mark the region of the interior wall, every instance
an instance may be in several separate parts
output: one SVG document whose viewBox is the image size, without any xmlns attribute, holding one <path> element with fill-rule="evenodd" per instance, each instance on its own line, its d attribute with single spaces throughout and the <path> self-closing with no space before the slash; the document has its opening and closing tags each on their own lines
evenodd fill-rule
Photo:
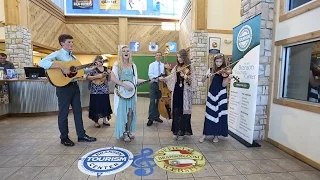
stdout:
<svg viewBox="0 0 320 180">
<path fill-rule="evenodd" d="M 277 142 L 297 152 L 318 163 L 320 163 L 320 132 L 319 134 L 320 121 L 319 114 L 314 113 L 272 103 L 270 105 L 270 111 L 269 128 L 268 137 Z M 304 34 L 320 30 L 320 24 L 313 21 L 314 17 L 320 17 L 320 7 L 302 14 L 295 17 L 279 23 L 279 13 L 280 1 L 275 1 L 276 14 L 275 16 L 276 20 L 275 41 L 276 41 Z M 277 96 L 272 87 L 270 98 Z M 273 60 L 276 61 L 275 52 L 274 52 Z M 271 68 L 275 69 L 275 65 Z M 303 21 L 303 27 L 301 24 Z M 274 75 L 278 77 L 278 74 Z M 275 82 L 273 78 L 273 82 Z"/>
<path fill-rule="evenodd" d="M 31 34 L 32 42 L 41 45 L 51 48 L 61 48 L 58 42 L 58 38 L 60 34 L 66 33 L 64 17 L 62 10 L 58 9 L 58 10 L 53 7 L 44 4 L 45 2 L 50 3 L 54 3 L 50 1 L 33 0 L 29 0 L 29 25 L 28 29 L 30 30 Z"/>
<path fill-rule="evenodd" d="M 207 21 L 207 28 L 210 29 L 231 30 L 240 23 L 240 21 L 241 15 L 240 17 L 241 1 L 239 0 L 208 0 L 208 9 L 207 14 L 208 12 Z"/>
<path fill-rule="evenodd" d="M 241 21 L 240 8 L 241 10 L 241 1 L 237 0 L 227 0 L 229 1 L 221 0 L 208 0 L 207 22 L 208 34 L 208 43 L 210 37 L 214 37 L 219 38 L 221 39 L 220 44 L 220 52 L 225 54 L 228 55 L 232 55 L 232 42 L 233 36 L 232 32 L 233 28 L 239 25 Z M 213 31 L 216 31 L 216 33 L 209 33 Z M 223 32 L 224 33 L 219 33 L 219 31 Z M 228 43 L 225 42 L 226 39 Z"/>
</svg>

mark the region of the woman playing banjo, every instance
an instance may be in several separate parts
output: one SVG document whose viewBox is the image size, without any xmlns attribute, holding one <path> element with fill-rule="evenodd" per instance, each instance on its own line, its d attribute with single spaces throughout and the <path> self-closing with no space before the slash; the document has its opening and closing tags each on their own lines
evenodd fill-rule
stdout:
<svg viewBox="0 0 320 180">
<path fill-rule="evenodd" d="M 98 61 L 103 60 L 103 56 L 97 56 L 94 60 L 97 66 L 95 69 L 91 70 L 88 76 L 87 77 L 88 80 L 90 80 L 89 84 L 90 88 L 90 95 L 89 114 L 89 118 L 93 120 L 95 124 L 95 127 L 100 128 L 98 121 L 101 118 L 103 118 L 103 124 L 106 126 L 110 126 L 109 122 L 108 122 L 111 118 L 112 111 L 110 103 L 108 82 L 110 81 L 110 76 L 107 67 L 103 66 L 103 63 L 102 63 Z M 107 118 L 108 120 L 105 119 Z"/>
<path fill-rule="evenodd" d="M 136 92 L 133 97 L 129 98 L 122 98 L 116 93 L 114 93 L 114 111 L 116 118 L 115 131 L 115 135 L 117 139 L 122 138 L 127 142 L 135 138 L 131 133 L 135 131 L 136 119 L 136 107 L 137 97 Z M 111 76 L 111 80 L 119 86 L 123 86 L 125 91 L 132 91 L 137 90 L 132 87 L 124 83 L 124 81 L 129 81 L 136 85 L 137 83 L 145 81 L 138 79 L 138 75 L 136 65 L 132 62 L 132 58 L 128 46 L 123 46 L 120 51 L 119 56 L 119 61 L 115 62 L 113 66 Z"/>
</svg>

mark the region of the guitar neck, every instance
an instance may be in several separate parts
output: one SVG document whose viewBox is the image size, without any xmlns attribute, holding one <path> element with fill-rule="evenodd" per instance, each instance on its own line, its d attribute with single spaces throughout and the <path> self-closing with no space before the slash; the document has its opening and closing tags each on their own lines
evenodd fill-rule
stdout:
<svg viewBox="0 0 320 180">
<path fill-rule="evenodd" d="M 78 70 L 93 66 L 94 66 L 96 62 L 91 63 L 82 65 L 76 67 Z M 105 60 L 105 59 L 101 61 L 100 62 L 104 63 L 108 61 L 109 60 Z"/>
<path fill-rule="evenodd" d="M 76 67 L 78 70 L 86 68 L 94 65 L 94 63 L 88 63 L 90 64 L 81 65 Z"/>
</svg>

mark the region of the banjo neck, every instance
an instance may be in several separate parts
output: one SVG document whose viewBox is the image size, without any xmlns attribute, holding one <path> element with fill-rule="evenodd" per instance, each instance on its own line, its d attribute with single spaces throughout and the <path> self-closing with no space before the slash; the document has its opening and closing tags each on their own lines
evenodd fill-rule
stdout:
<svg viewBox="0 0 320 180">
<path fill-rule="evenodd" d="M 160 74 L 160 75 L 151 79 L 145 81 L 137 84 L 136 87 L 137 87 L 144 84 L 149 82 L 162 76 L 164 76 L 164 74 Z"/>
</svg>

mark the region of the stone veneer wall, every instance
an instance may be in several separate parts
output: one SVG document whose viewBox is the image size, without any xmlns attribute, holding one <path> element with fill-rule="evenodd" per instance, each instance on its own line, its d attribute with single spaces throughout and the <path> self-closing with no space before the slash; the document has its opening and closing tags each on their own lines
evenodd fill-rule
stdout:
<svg viewBox="0 0 320 180">
<path fill-rule="evenodd" d="M 18 75 L 19 73 L 19 78 L 24 78 L 25 76 L 24 71 L 24 67 L 33 67 L 32 55 L 33 53 L 32 48 L 32 44 L 30 31 L 26 28 L 19 26 L 13 25 L 9 25 L 11 26 L 5 26 L 5 34 L 6 52 L 7 56 L 8 54 L 8 58 L 7 60 L 12 62 L 17 70 Z"/>
<path fill-rule="evenodd" d="M 191 38 L 191 42 L 192 46 L 190 49 L 190 59 L 194 61 L 193 65 L 195 69 L 196 79 L 196 85 L 197 85 L 196 89 L 196 93 L 194 94 L 192 103 L 195 104 L 204 104 L 206 103 L 207 93 L 207 84 L 204 82 L 202 82 L 202 79 L 206 72 L 208 67 L 207 62 L 208 55 L 207 50 L 208 43 L 207 37 L 208 39 L 208 33 L 204 31 L 197 31 L 192 33 Z"/>
<path fill-rule="evenodd" d="M 255 126 L 254 139 L 259 140 L 264 139 L 265 133 L 265 128 L 267 116 L 267 112 L 266 112 L 268 100 L 269 79 L 270 73 L 271 52 L 272 40 L 272 35 L 274 12 L 273 13 L 274 4 L 274 0 L 241 0 L 241 6 L 243 14 L 241 18 L 242 22 L 247 20 L 260 13 L 261 13 L 261 24 L 260 39 L 261 37 L 260 43 L 261 47 L 260 52 L 259 73 L 258 86 L 258 91 L 256 108 L 256 115 Z"/>
</svg>

